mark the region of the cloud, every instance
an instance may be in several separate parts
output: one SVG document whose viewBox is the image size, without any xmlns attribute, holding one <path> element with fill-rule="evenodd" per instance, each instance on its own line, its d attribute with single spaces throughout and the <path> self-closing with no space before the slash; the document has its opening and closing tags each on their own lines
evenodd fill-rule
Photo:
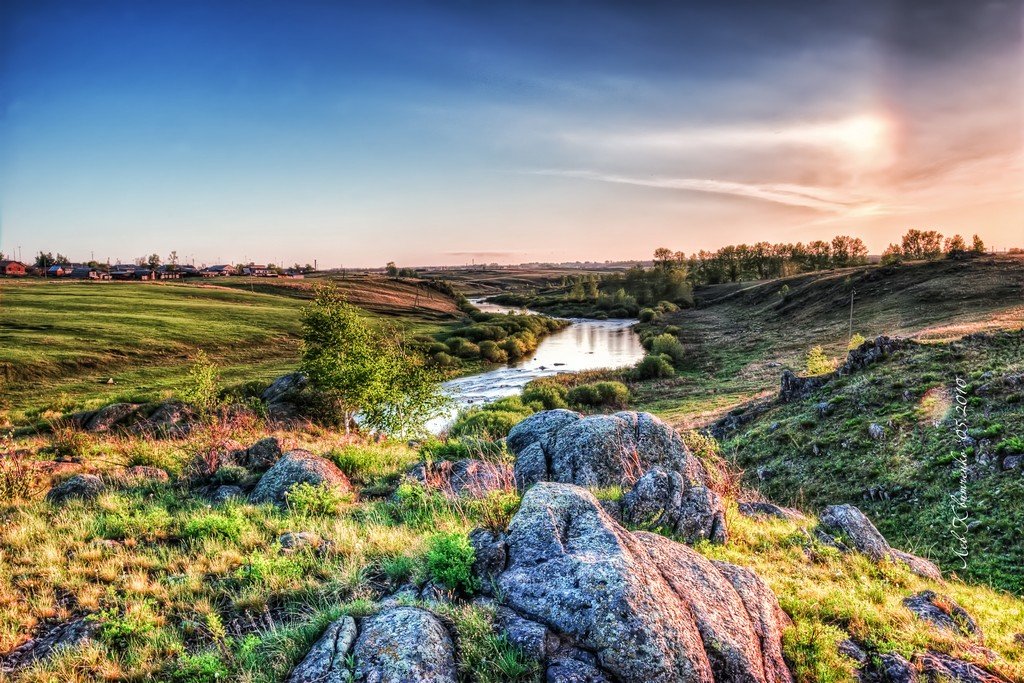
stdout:
<svg viewBox="0 0 1024 683">
<path fill-rule="evenodd" d="M 821 212 L 848 215 L 867 215 L 879 212 L 882 207 L 867 198 L 846 192 L 825 188 L 782 183 L 744 183 L 712 179 L 657 177 L 638 177 L 610 174 L 581 170 L 535 170 L 533 174 L 666 189 L 728 195 L 815 210 Z"/>
</svg>

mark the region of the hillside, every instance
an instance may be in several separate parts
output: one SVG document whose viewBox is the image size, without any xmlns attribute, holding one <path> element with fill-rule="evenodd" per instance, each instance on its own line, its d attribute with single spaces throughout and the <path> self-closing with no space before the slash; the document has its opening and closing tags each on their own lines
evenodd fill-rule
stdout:
<svg viewBox="0 0 1024 683">
<path fill-rule="evenodd" d="M 850 297 L 854 297 L 852 332 L 870 338 L 880 335 L 908 337 L 925 341 L 949 339 L 984 330 L 1019 329 L 1024 323 L 1024 257 L 983 257 L 971 259 L 908 264 L 897 267 L 869 266 L 795 276 L 759 283 L 721 285 L 696 289 L 697 307 L 665 316 L 661 326 L 674 326 L 690 357 L 686 369 L 673 379 L 639 385 L 635 390 L 640 404 L 680 426 L 703 426 L 743 402 L 776 392 L 782 368 L 802 370 L 808 350 L 820 344 L 830 357 L 845 357 L 850 329 Z"/>
</svg>

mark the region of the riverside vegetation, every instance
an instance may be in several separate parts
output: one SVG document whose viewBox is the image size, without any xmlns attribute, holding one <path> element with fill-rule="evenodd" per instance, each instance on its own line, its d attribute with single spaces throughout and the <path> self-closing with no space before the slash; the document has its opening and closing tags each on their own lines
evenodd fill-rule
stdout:
<svg viewBox="0 0 1024 683">
<path fill-rule="evenodd" d="M 999 552 L 1014 552 L 1010 535 L 1021 473 L 1002 469 L 1019 445 L 1015 374 L 1020 372 L 1020 336 L 1012 332 L 904 349 L 783 403 L 748 404 L 777 382 L 783 363 L 802 368 L 808 349 L 820 344 L 827 358 L 848 345 L 824 332 L 792 333 L 793 322 L 767 326 L 763 339 L 721 343 L 742 319 L 752 326 L 777 315 L 825 321 L 821 292 L 888 286 L 902 296 L 928 296 L 893 281 L 929 282 L 913 265 L 874 278 L 876 269 L 776 282 L 691 310 L 655 302 L 639 329 L 651 360 L 631 372 L 545 378 L 517 397 L 462 416 L 446 439 L 409 442 L 340 431 L 329 418 L 378 402 L 379 393 L 354 394 L 309 363 L 309 385 L 227 377 L 216 345 L 187 373 L 179 360 L 174 393 L 139 396 L 161 404 L 60 416 L 75 407 L 99 408 L 113 397 L 12 415 L 24 427 L 5 439 L 0 488 L 0 676 L 20 681 L 165 680 L 187 682 L 317 680 L 313 675 L 369 680 L 413 660 L 381 662 L 374 652 L 407 652 L 402 629 L 417 623 L 419 659 L 437 666 L 417 680 L 530 681 L 589 671 L 593 680 L 689 680 L 656 667 L 694 667 L 720 683 L 739 669 L 760 681 L 843 681 L 861 674 L 889 680 L 916 667 L 927 680 L 1024 680 L 1024 602 L 1000 588 L 1020 591 Z M 682 623 L 642 606 L 641 593 L 664 605 L 680 600 L 715 622 L 722 604 L 780 606 L 785 616 L 764 617 L 763 639 L 744 641 L 750 623 L 726 633 L 702 622 L 697 637 L 709 654 L 668 646 L 643 659 L 613 656 L 617 631 L 573 631 L 589 617 L 581 610 L 566 622 L 546 610 L 569 609 L 554 592 L 532 608 L 513 589 L 548 510 L 580 531 L 595 525 L 616 541 L 598 555 L 627 558 L 646 580 L 616 573 L 623 609 L 669 644 Z M 929 512 L 914 506 L 939 500 L 949 448 L 943 366 L 969 364 L 976 454 L 997 454 L 996 465 L 978 469 L 978 496 L 1010 520 L 987 520 L 975 550 L 985 563 L 967 575 L 918 533 Z M 863 333 L 922 331 L 922 341 L 961 337 L 951 325 L 1007 326 L 1006 296 L 966 319 L 972 296 L 937 304 L 901 325 L 887 325 L 888 306 L 879 294 L 857 323 Z M 902 561 L 876 556 L 854 528 L 828 535 L 811 510 L 850 501 L 865 509 L 895 546 L 938 559 L 946 578 L 920 575 Z M 641 512 L 642 486 L 659 467 L 689 473 L 677 485 L 696 506 L 698 524 L 664 500 L 654 524 Z M 706 560 L 731 577 L 737 565 L 753 571 L 774 595 L 720 587 L 706 593 L 682 577 Z M 629 406 L 654 409 L 683 427 L 724 417 L 722 443 L 696 430 L 675 431 L 644 415 L 579 420 L 563 409 L 611 412 Z M 978 299 L 1007 284 L 1007 266 L 976 264 Z M 924 603 L 961 625 L 961 605 L 975 629 L 931 623 L 907 606 Z M 315 659 L 325 631 L 338 644 L 351 624 L 354 643 Z M 807 509 L 751 516 L 751 510 L 771 510 L 761 492 Z M 163 404 L 181 401 L 182 420 L 153 427 Z M 892 493 L 923 476 L 933 488 L 904 499 Z M 306 350 L 315 358 L 315 339 L 329 339 L 307 315 Z M 452 326 L 428 332 L 437 341 L 472 337 Z M 551 456 L 541 475 L 528 468 L 538 448 Z M 361 376 L 387 383 L 373 363 L 355 363 Z M 269 376 L 296 367 L 298 344 Z M 665 545 L 640 531 L 648 527 L 684 544 Z M 556 560 L 571 571 L 583 546 Z M 886 432 L 877 440 L 864 431 L 876 421 Z M 391 359 L 420 350 L 413 340 Z M 577 586 L 573 604 L 593 598 Z M 296 311 L 293 332 L 297 340 L 303 324 Z M 354 312 L 333 309 L 332 321 Z M 558 482 L 528 485 L 534 476 Z M 491 322 L 473 317 L 463 328 Z M 722 639 L 737 650 L 715 650 Z M 715 293 L 696 289 L 696 301 Z"/>
</svg>

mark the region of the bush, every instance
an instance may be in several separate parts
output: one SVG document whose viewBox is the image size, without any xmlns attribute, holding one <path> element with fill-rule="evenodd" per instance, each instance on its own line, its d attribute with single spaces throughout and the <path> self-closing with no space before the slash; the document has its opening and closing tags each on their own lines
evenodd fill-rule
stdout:
<svg viewBox="0 0 1024 683">
<path fill-rule="evenodd" d="M 515 424 L 532 414 L 542 407 L 539 403 L 535 405 L 524 404 L 520 397 L 514 396 L 468 410 L 459 415 L 449 430 L 450 435 L 456 437 L 471 437 L 493 439 L 504 438 Z"/>
<path fill-rule="evenodd" d="M 431 355 L 431 362 L 435 365 L 441 367 L 454 367 L 461 364 L 460 360 L 445 352 L 439 352 Z"/>
<path fill-rule="evenodd" d="M 659 354 L 649 354 L 642 359 L 635 367 L 631 375 L 639 380 L 666 378 L 674 376 L 675 371 L 669 357 Z"/>
<path fill-rule="evenodd" d="M 658 316 L 656 310 L 649 308 L 645 308 L 640 311 L 639 316 L 639 320 L 643 323 L 647 323 L 654 322 Z"/>
<path fill-rule="evenodd" d="M 209 360 L 204 351 L 200 351 L 196 354 L 193 364 L 188 373 L 185 383 L 179 391 L 179 397 L 186 403 L 191 405 L 203 416 L 208 416 L 220 406 L 219 374 L 217 366 Z"/>
<path fill-rule="evenodd" d="M 433 580 L 453 590 L 460 590 L 468 594 L 476 590 L 477 582 L 471 568 L 475 559 L 475 553 L 467 537 L 461 534 L 445 533 L 432 536 L 428 541 L 428 550 L 426 558 L 427 569 Z"/>
<path fill-rule="evenodd" d="M 230 671 L 221 658 L 220 654 L 214 651 L 209 651 L 191 655 L 185 653 L 179 657 L 173 670 L 168 672 L 170 683 L 218 683 L 229 679 Z"/>
<path fill-rule="evenodd" d="M 813 376 L 827 374 L 833 371 L 835 367 L 835 361 L 826 355 L 821 345 L 813 347 L 808 353 L 806 361 L 807 373 Z"/>
<path fill-rule="evenodd" d="M 545 410 L 564 408 L 568 406 L 567 400 L 568 390 L 563 385 L 552 383 L 542 383 L 537 380 L 535 380 L 526 385 L 522 393 L 522 401 L 526 403 L 540 403 Z"/>
<path fill-rule="evenodd" d="M 462 358 L 476 358 L 480 356 L 480 347 L 467 339 L 460 337 L 452 337 L 447 342 L 450 352 L 456 356 Z"/>
<path fill-rule="evenodd" d="M 185 525 L 182 531 L 182 536 L 187 539 L 199 541 L 210 538 L 228 540 L 236 543 L 240 538 L 243 530 L 244 520 L 239 516 L 234 514 L 228 515 L 217 513 L 211 513 L 189 520 Z"/>
<path fill-rule="evenodd" d="M 850 339 L 848 345 L 848 350 L 852 350 L 856 349 L 863 344 L 866 340 L 864 336 L 856 332 Z"/>
<path fill-rule="evenodd" d="M 291 487 L 286 496 L 289 509 L 301 514 L 321 516 L 334 515 L 338 513 L 342 505 L 348 501 L 348 497 L 334 488 L 327 485 L 315 485 L 305 482 L 301 482 Z"/>
<path fill-rule="evenodd" d="M 222 485 L 229 485 L 238 484 L 245 480 L 248 476 L 248 470 L 244 467 L 233 464 L 225 464 L 218 468 L 211 478 L 211 483 Z"/>
<path fill-rule="evenodd" d="M 496 342 L 488 340 L 480 343 L 479 348 L 480 356 L 486 361 L 494 363 L 506 363 L 509 359 L 507 352 L 498 346 Z"/>
<path fill-rule="evenodd" d="M 665 333 L 657 336 L 652 339 L 650 349 L 652 354 L 661 354 L 669 357 L 674 365 L 678 366 L 685 360 L 685 351 L 683 346 L 675 336 L 670 334 Z"/>
<path fill-rule="evenodd" d="M 627 407 L 630 397 L 629 389 L 620 382 L 614 381 L 602 381 L 578 386 L 568 392 L 568 401 L 575 405 L 594 407 L 606 407 L 620 409 Z"/>
</svg>

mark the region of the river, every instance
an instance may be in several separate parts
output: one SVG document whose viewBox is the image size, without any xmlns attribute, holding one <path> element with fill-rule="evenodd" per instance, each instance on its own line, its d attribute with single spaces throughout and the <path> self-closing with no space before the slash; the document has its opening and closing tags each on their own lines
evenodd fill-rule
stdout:
<svg viewBox="0 0 1024 683">
<path fill-rule="evenodd" d="M 541 377 L 564 373 L 607 368 L 620 368 L 634 365 L 643 358 L 645 352 L 636 333 L 631 329 L 636 321 L 627 319 L 603 320 L 572 318 L 569 326 L 544 338 L 533 355 L 529 358 L 481 373 L 458 378 L 444 383 L 443 388 L 454 400 L 457 407 L 449 417 L 433 421 L 431 431 L 438 431 L 454 417 L 458 410 L 518 394 L 529 381 Z M 473 304 L 483 311 L 502 313 L 526 313 L 525 309 L 515 309 L 474 300 Z"/>
</svg>

